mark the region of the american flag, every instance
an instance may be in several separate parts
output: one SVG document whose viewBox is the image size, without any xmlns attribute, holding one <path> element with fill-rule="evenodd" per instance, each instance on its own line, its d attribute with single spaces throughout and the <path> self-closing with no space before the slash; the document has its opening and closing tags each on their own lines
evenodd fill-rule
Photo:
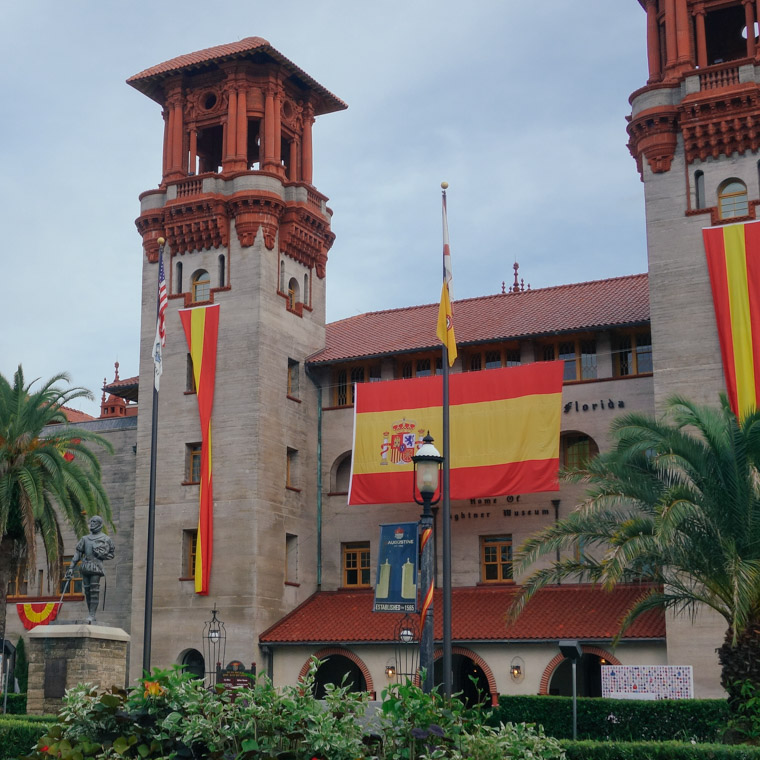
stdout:
<svg viewBox="0 0 760 760">
<path fill-rule="evenodd" d="M 163 245 L 159 245 L 159 252 L 158 306 L 156 333 L 152 352 L 152 356 L 154 361 L 154 381 L 156 390 L 159 390 L 160 377 L 162 373 L 162 349 L 165 345 L 166 341 L 165 314 L 167 308 L 168 302 L 165 273 L 163 261 Z"/>
</svg>

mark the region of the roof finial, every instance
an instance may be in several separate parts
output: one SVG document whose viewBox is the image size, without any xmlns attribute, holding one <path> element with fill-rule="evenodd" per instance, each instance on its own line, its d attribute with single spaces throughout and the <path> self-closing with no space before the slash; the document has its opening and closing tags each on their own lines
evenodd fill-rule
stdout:
<svg viewBox="0 0 760 760">
<path fill-rule="evenodd" d="M 105 387 L 107 384 L 107 379 L 108 378 L 104 377 L 103 385 L 103 389 L 101 403 L 105 405 L 106 398 Z"/>
<path fill-rule="evenodd" d="M 514 283 L 511 289 L 510 288 L 511 292 L 516 293 L 520 292 L 518 278 L 519 264 L 516 260 L 513 265 L 514 273 Z"/>
<path fill-rule="evenodd" d="M 501 288 L 501 293 L 505 295 L 506 291 L 505 281 L 502 281 Z"/>
<path fill-rule="evenodd" d="M 115 367 L 115 377 L 114 382 L 117 382 L 119 379 L 119 363 L 117 360 L 114 365 Z"/>
</svg>

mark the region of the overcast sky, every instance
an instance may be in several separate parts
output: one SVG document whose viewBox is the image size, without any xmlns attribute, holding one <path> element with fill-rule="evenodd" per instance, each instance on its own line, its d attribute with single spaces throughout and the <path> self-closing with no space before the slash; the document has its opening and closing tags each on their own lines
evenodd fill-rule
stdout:
<svg viewBox="0 0 760 760">
<path fill-rule="evenodd" d="M 28 379 L 68 371 L 74 384 L 91 388 L 99 401 L 103 378 L 113 379 L 113 361 L 120 361 L 122 378 L 138 373 L 142 247 L 133 222 L 139 213 L 138 194 L 160 182 L 163 127 L 159 106 L 124 83 L 130 75 L 178 55 L 251 36 L 262 37 L 349 105 L 349 110 L 319 117 L 314 128 L 314 184 L 330 198 L 336 241 L 329 254 L 327 315 L 330 321 L 367 311 L 437 301 L 440 290 L 440 181 L 449 181 L 448 203 L 455 299 L 495 293 L 512 280 L 515 258 L 525 281 L 535 288 L 646 271 L 643 188 L 625 144 L 629 94 L 646 82 L 645 13 L 635 0 L 544 0 L 518 4 L 509 0 L 299 1 L 228 0 L 224 2 L 34 0 L 2 4 L 0 11 L 0 201 L 5 279 L 0 371 L 9 377 L 20 362 Z M 97 415 L 98 403 L 79 406 Z"/>
</svg>

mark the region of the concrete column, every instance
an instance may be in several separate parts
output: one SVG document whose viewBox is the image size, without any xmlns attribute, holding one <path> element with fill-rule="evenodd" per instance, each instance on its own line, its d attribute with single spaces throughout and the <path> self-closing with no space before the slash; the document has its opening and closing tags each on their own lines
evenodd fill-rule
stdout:
<svg viewBox="0 0 760 760">
<path fill-rule="evenodd" d="M 264 122 L 263 157 L 261 163 L 262 168 L 272 163 L 274 156 L 274 88 L 270 86 L 267 88 L 265 98 Z"/>
<path fill-rule="evenodd" d="M 705 14 L 704 6 L 701 6 L 695 9 L 696 29 L 697 57 L 697 64 L 701 69 L 708 65 L 706 45 Z"/>
<path fill-rule="evenodd" d="M 246 169 L 248 168 L 247 163 L 247 128 L 248 124 L 247 113 L 247 100 L 245 88 L 241 87 L 238 92 L 237 97 L 237 148 L 236 153 L 238 158 L 242 161 L 246 163 Z"/>
<path fill-rule="evenodd" d="M 665 21 L 666 43 L 666 68 L 675 64 L 677 59 L 677 46 L 676 19 L 675 0 L 666 0 L 665 7 Z"/>
<path fill-rule="evenodd" d="M 302 180 L 308 184 L 312 184 L 312 125 L 314 121 L 314 111 L 311 105 L 308 103 L 303 112 L 302 152 Z"/>
<path fill-rule="evenodd" d="M 756 46 L 754 32 L 755 15 L 754 12 L 754 0 L 744 0 L 745 22 L 747 29 L 747 57 L 754 57 L 756 52 Z"/>
<path fill-rule="evenodd" d="M 273 139 L 274 145 L 273 159 L 275 164 L 280 168 L 282 164 L 281 147 L 281 91 L 278 89 L 275 93 L 273 107 L 274 127 L 274 135 Z"/>
<path fill-rule="evenodd" d="M 649 78 L 649 82 L 659 80 L 661 76 L 660 47 L 659 38 L 659 31 L 657 19 L 657 11 L 656 0 L 649 0 L 647 7 L 647 50 L 648 56 Z"/>
<path fill-rule="evenodd" d="M 231 87 L 228 91 L 227 135 L 226 133 L 225 150 L 226 154 L 224 158 L 225 166 L 227 170 L 227 164 L 234 159 L 237 148 L 237 94 Z"/>
<path fill-rule="evenodd" d="M 687 5 L 687 0 L 676 0 L 676 28 L 678 59 L 678 63 L 692 63 L 691 41 L 689 31 L 689 17 Z"/>
</svg>

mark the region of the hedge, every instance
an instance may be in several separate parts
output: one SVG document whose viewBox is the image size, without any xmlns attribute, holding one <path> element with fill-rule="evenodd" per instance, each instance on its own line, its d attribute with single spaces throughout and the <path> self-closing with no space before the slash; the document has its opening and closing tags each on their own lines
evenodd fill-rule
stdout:
<svg viewBox="0 0 760 760">
<path fill-rule="evenodd" d="M 55 719 L 48 718 L 44 720 L 29 720 L 22 718 L 0 716 L 0 760 L 11 760 L 22 755 L 26 755 L 36 746 L 37 740 L 47 732 L 50 727 L 55 723 Z"/>
<path fill-rule="evenodd" d="M 697 744 L 673 741 L 661 742 L 602 742 L 562 740 L 560 745 L 566 750 L 567 760 L 760 760 L 760 747 L 745 745 Z"/>
<path fill-rule="evenodd" d="M 18 693 L 8 693 L 7 704 L 7 714 L 24 715 L 26 712 L 26 693 L 16 694 Z M 2 714 L 2 709 L 4 701 L 4 694 L 0 690 L 0 714 Z"/>
<path fill-rule="evenodd" d="M 650 701 L 591 698 L 578 698 L 577 717 L 578 739 L 625 741 L 680 741 L 719 742 L 729 719 L 727 702 L 719 699 L 661 700 Z M 561 739 L 572 739 L 572 699 L 565 697 L 543 696 L 502 696 L 488 721 L 493 725 L 503 722 L 524 722 L 541 724 L 548 735 Z"/>
</svg>

